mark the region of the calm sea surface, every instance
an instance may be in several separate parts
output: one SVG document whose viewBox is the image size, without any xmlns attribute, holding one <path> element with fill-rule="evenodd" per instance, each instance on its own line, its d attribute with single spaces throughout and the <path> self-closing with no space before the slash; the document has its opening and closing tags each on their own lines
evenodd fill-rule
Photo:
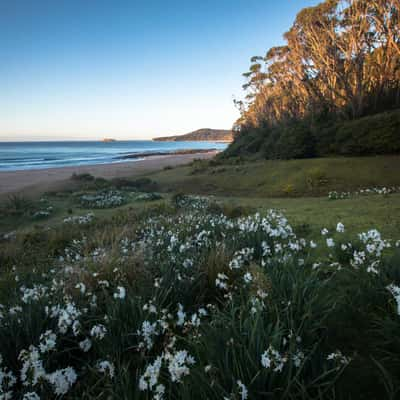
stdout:
<svg viewBox="0 0 400 400">
<path fill-rule="evenodd" d="M 113 142 L 89 141 L 62 141 L 58 142 L 0 142 L 0 171 L 11 170 L 40 169 L 66 166 L 87 165 L 133 161 L 137 161 L 139 159 L 123 159 L 124 156 L 137 153 L 170 152 L 174 152 L 178 150 L 197 149 L 214 149 L 222 150 L 226 148 L 227 144 L 223 143 L 209 142 L 166 142 L 144 141 L 119 141 Z"/>
</svg>

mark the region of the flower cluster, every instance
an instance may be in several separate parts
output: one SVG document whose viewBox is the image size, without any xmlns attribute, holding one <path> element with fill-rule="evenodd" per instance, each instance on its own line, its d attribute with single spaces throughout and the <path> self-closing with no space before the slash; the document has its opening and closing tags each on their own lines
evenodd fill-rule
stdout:
<svg viewBox="0 0 400 400">
<path fill-rule="evenodd" d="M 39 329 L 11 360 L 0 356 L 0 399 L 12 398 L 15 391 L 18 398 L 33 399 L 69 395 L 80 398 L 74 391 L 85 385 L 86 376 L 90 373 L 102 380 L 116 382 L 121 372 L 116 369 L 125 353 L 130 355 L 129 365 L 135 364 L 136 383 L 143 395 L 159 400 L 193 383 L 200 374 L 206 374 L 203 379 L 217 381 L 215 355 L 208 351 L 202 340 L 210 337 L 229 354 L 234 351 L 237 340 L 250 340 L 247 330 L 230 339 L 225 337 L 223 341 L 208 333 L 219 324 L 222 328 L 232 314 L 234 323 L 243 315 L 247 323 L 238 322 L 238 330 L 250 328 L 267 316 L 270 329 L 264 324 L 259 332 L 266 336 L 253 352 L 252 368 L 256 368 L 255 375 L 260 378 L 273 375 L 278 381 L 295 370 L 300 380 L 304 364 L 307 371 L 319 342 L 307 343 L 302 326 L 286 322 L 288 315 L 296 314 L 305 301 L 296 299 L 294 295 L 298 281 L 290 277 L 286 293 L 282 293 L 271 284 L 272 272 L 279 276 L 275 282 L 285 282 L 285 272 L 295 271 L 316 279 L 349 270 L 353 273 L 365 272 L 368 279 L 376 280 L 375 274 L 380 273 L 383 255 L 393 246 L 375 230 L 362 233 L 352 242 L 345 240 L 348 230 L 341 221 L 334 227 L 325 228 L 311 240 L 298 237 L 285 216 L 276 211 L 236 218 L 205 211 L 199 204 L 191 209 L 190 203 L 182 203 L 191 211 L 146 217 L 132 233 L 127 229 L 113 241 L 96 240 L 89 234 L 72 240 L 58 257 L 50 260 L 51 267 L 43 273 L 33 272 L 25 282 L 20 282 L 16 267 L 9 272 L 14 278 L 18 296 L 0 307 L 0 329 L 12 333 L 12 327 L 22 328 L 24 316 L 34 315 L 40 320 Z M 221 393 L 221 398 L 251 398 L 252 383 L 245 375 L 233 375 L 229 385 Z M 317 355 L 323 371 L 344 368 L 351 360 L 338 350 L 333 353 Z M 393 294 L 400 315 L 400 289 L 395 281 L 386 288 Z M 71 217 L 68 222 L 80 224 L 83 217 Z M 275 322 L 282 325 L 277 332 L 269 332 Z M 118 343 L 115 354 L 109 344 L 113 339 Z M 280 315 L 274 322 L 274 311 Z M 60 360 L 55 368 L 54 360 Z"/>
<path fill-rule="evenodd" d="M 88 213 L 88 214 L 80 216 L 72 216 L 64 218 L 63 222 L 66 223 L 78 224 L 81 225 L 91 223 L 94 217 L 94 213 Z"/>
<path fill-rule="evenodd" d="M 387 196 L 387 195 L 400 192 L 400 187 L 391 186 L 393 187 L 377 187 L 362 189 L 357 190 L 359 191 L 349 192 L 344 192 L 330 191 L 328 194 L 328 199 L 333 200 L 346 199 L 358 196 L 379 195 Z"/>
<path fill-rule="evenodd" d="M 39 210 L 33 213 L 32 216 L 32 217 L 36 219 L 40 219 L 49 217 L 52 213 L 53 212 L 53 208 L 54 207 L 50 206 L 43 210 Z"/>
<path fill-rule="evenodd" d="M 104 192 L 99 192 L 95 194 L 87 194 L 80 197 L 80 201 L 82 206 L 86 208 L 96 208 L 100 209 L 105 208 L 111 208 L 120 206 L 124 204 L 126 200 L 122 193 L 118 191 L 102 191 Z"/>
</svg>

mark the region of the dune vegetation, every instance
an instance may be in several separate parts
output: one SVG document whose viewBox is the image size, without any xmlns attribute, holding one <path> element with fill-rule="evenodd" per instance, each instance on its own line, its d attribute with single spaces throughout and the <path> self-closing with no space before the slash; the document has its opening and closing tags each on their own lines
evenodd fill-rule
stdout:
<svg viewBox="0 0 400 400">
<path fill-rule="evenodd" d="M 236 171 L 235 188 L 226 189 L 221 180 L 218 195 L 196 196 L 176 192 L 175 188 L 195 192 L 184 176 L 200 178 L 196 187 L 202 192 L 209 178 L 230 173 L 230 169 L 265 168 L 260 162 L 225 165 L 226 171 L 215 173 L 209 171 L 221 167 L 213 160 L 192 165 L 167 169 L 147 177 L 109 181 L 86 175 L 74 175 L 64 191 L 44 194 L 40 200 L 14 196 L 2 205 L 2 240 L 0 244 L 0 333 L 2 348 L 0 371 L 0 394 L 3 398 L 42 399 L 61 397 L 75 399 L 115 398 L 250 399 L 267 397 L 280 399 L 375 398 L 396 398 L 399 387 L 398 375 L 400 348 L 397 332 L 400 327 L 399 223 L 400 195 L 396 176 L 382 173 L 379 178 L 386 186 L 380 185 L 370 176 L 372 185 L 363 189 L 352 175 L 336 170 L 344 179 L 333 198 L 334 180 L 329 180 L 323 194 L 306 197 L 300 191 L 279 197 L 256 191 L 244 194 L 240 188 L 248 184 L 249 174 Z M 394 165 L 396 158 L 378 158 L 374 171 L 386 171 L 385 162 Z M 309 160 L 298 160 L 295 169 L 310 170 Z M 352 161 L 323 159 L 329 166 L 335 162 L 353 166 Z M 283 175 L 294 171 L 282 162 Z"/>
</svg>

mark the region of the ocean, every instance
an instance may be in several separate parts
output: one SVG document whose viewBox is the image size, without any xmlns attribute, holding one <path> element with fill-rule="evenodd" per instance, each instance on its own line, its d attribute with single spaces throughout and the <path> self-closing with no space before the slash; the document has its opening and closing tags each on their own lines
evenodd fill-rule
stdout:
<svg viewBox="0 0 400 400">
<path fill-rule="evenodd" d="M 103 164 L 108 163 L 117 163 L 131 161 L 133 162 L 142 159 L 147 153 L 162 152 L 166 152 L 171 153 L 182 150 L 205 149 L 213 149 L 222 150 L 226 148 L 226 143 L 196 141 L 197 142 L 162 142 L 152 141 L 137 140 L 133 141 L 121 141 L 109 142 L 93 141 L 21 142 L 0 142 L 0 171 L 23 170 L 51 168 L 70 166 Z M 123 157 L 134 154 L 140 155 L 138 158 L 128 159 Z"/>
</svg>

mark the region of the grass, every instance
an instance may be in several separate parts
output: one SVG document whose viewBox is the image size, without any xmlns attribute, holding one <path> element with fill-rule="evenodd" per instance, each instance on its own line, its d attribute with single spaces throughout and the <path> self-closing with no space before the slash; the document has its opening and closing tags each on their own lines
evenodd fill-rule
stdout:
<svg viewBox="0 0 400 400">
<path fill-rule="evenodd" d="M 358 233 L 375 227 L 381 231 L 384 236 L 392 238 L 400 238 L 400 219 L 396 217 L 400 215 L 400 194 L 393 194 L 385 197 L 379 195 L 375 195 L 339 200 L 330 200 L 324 197 L 288 198 L 270 198 L 228 197 L 216 198 L 231 207 L 245 206 L 257 210 L 277 209 L 282 211 L 288 218 L 293 226 L 309 230 L 311 233 L 316 234 L 324 227 L 329 228 L 335 227 L 338 221 L 345 221 L 348 228 L 352 233 Z"/>
<path fill-rule="evenodd" d="M 328 200 L 327 192 L 398 185 L 398 157 L 259 162 L 234 165 L 217 165 L 213 162 L 196 162 L 189 166 L 167 169 L 135 181 L 122 179 L 115 182 L 94 180 L 87 176 L 74 176 L 72 189 L 46 195 L 45 200 L 16 198 L 3 205 L 0 232 L 17 231 L 16 237 L 0 242 L 0 355 L 0 375 L 11 371 L 18 379 L 12 389 L 17 399 L 27 392 L 37 392 L 43 399 L 54 398 L 57 388 L 67 387 L 64 398 L 93 400 L 98 398 L 137 399 L 156 398 L 156 388 L 164 389 L 164 399 L 242 399 L 247 389 L 251 399 L 333 399 L 398 398 L 400 387 L 398 376 L 400 354 L 398 300 L 386 289 L 390 284 L 400 288 L 399 251 L 395 244 L 400 237 L 400 194 L 356 196 L 340 200 Z M 127 200 L 119 207 L 94 209 L 79 203 L 81 194 L 97 194 L 104 190 L 116 190 L 116 185 Z M 134 197 L 139 184 L 142 190 L 163 191 L 163 200 L 136 201 Z M 62 223 L 65 217 L 89 213 L 95 213 L 95 220 L 83 225 Z M 35 355 L 46 333 L 56 335 L 55 347 Z M 78 376 L 69 384 L 58 386 L 67 367 L 72 367 Z M 28 360 L 38 356 L 45 370 L 36 384 L 33 378 L 37 364 Z M 49 216 L 39 220 L 32 218 L 34 212 L 48 206 L 54 207 Z M 191 198 L 177 192 L 214 194 L 206 199 Z M 101 325 L 106 329 L 104 338 L 93 336 L 92 329 Z M 382 234 L 382 238 L 371 232 L 362 239 L 356 234 L 377 228 Z M 80 342 L 90 339 L 92 347 L 88 352 L 81 351 Z M 29 372 L 23 385 L 19 372 L 24 365 Z M 335 232 L 338 221 L 345 224 L 345 233 Z M 280 210 L 287 219 L 279 214 L 269 214 L 269 209 Z M 327 237 L 334 238 L 335 247 L 328 247 Z M 329 229 L 329 236 L 321 236 L 321 228 Z M 112 367 L 100 368 L 100 362 L 109 362 Z M 160 387 L 150 384 L 152 376 Z M 282 190 L 278 177 L 286 182 Z"/>
<path fill-rule="evenodd" d="M 324 236 L 315 230 L 293 225 L 294 232 L 307 240 L 316 240 L 319 247 L 314 251 L 307 245 L 297 250 L 289 245 L 297 240 L 286 221 L 278 215 L 267 216 L 265 222 L 251 216 L 244 220 L 221 217 L 221 210 L 231 214 L 237 205 L 188 202 L 181 208 L 175 198 L 175 204 L 165 201 L 135 209 L 126 206 L 109 210 L 91 224 L 81 226 L 57 224 L 20 233 L 14 241 L 0 245 L 0 300 L 3 317 L 0 333 L 3 364 L 13 372 L 21 370 L 22 362 L 17 356 L 26 349 L 27 358 L 43 341 L 40 336 L 49 329 L 57 336 L 55 349 L 41 352 L 39 356 L 46 371 L 61 374 L 60 368 L 72 367 L 79 377 L 68 389 L 65 398 L 93 398 L 148 399 L 156 388 L 142 384 L 147 390 L 139 390 L 138 383 L 161 354 L 162 369 L 156 381 L 165 387 L 165 398 L 196 399 L 242 398 L 242 383 L 249 392 L 249 398 L 262 399 L 268 394 L 275 399 L 338 398 L 362 399 L 365 395 L 380 397 L 396 396 L 399 383 L 396 377 L 400 352 L 395 333 L 400 327 L 393 298 L 385 287 L 391 283 L 400 284 L 400 275 L 396 266 L 400 256 L 391 249 L 384 250 L 384 255 L 372 253 L 359 271 L 349 266 L 353 251 L 327 250 Z M 29 377 L 27 387 L 19 383 L 12 389 L 20 396 L 28 391 L 39 392 L 42 398 L 53 398 L 54 388 L 44 374 L 36 385 Z M 66 318 L 50 317 L 43 312 L 46 307 L 59 307 L 81 323 L 76 335 L 70 323 L 64 331 L 59 324 Z M 352 243 L 355 249 L 363 250 L 368 242 L 360 244 L 346 222 L 346 233 L 331 233 L 337 243 Z M 287 256 L 263 257 L 264 242 L 272 249 L 282 245 Z M 115 369 L 113 377 L 98 370 L 99 361 L 110 361 Z M 184 357 L 183 351 L 196 362 L 186 361 L 175 371 L 171 364 L 174 357 Z M 89 332 L 98 325 L 106 326 L 105 338 L 96 338 Z M 380 260 L 379 275 L 367 273 L 364 267 Z M 79 343 L 86 338 L 91 339 L 92 347 L 87 353 L 79 350 Z M 215 285 L 220 273 L 226 274 L 226 290 Z M 114 297 L 118 287 L 125 288 L 126 296 L 121 299 Z M 235 199 L 245 214 L 252 210 L 240 199 Z M 147 334 L 143 322 L 155 327 L 154 333 Z M 271 361 L 269 367 L 262 367 L 262 355 Z M 236 259 L 240 268 L 229 268 L 230 262 Z M 246 284 L 243 277 L 249 272 L 253 278 Z M 336 354 L 337 360 L 327 361 L 328 354 Z M 33 373 L 35 366 L 27 361 L 27 369 Z M 322 263 L 319 269 L 312 268 L 316 262 Z M 171 380 L 172 373 L 178 374 L 178 380 Z M 336 269 L 334 262 L 340 262 L 342 269 Z M 76 318 L 71 313 L 75 308 L 79 311 Z M 279 226 L 279 234 L 269 231 Z M 181 306 L 185 314 L 177 318 Z M 184 265 L 187 259 L 191 260 L 190 267 Z M 179 318 L 183 318 L 185 325 L 180 326 Z M 383 242 L 373 239 L 376 246 Z M 89 306 L 95 300 L 96 307 Z"/>
<path fill-rule="evenodd" d="M 179 192 L 197 194 L 212 195 L 221 203 L 231 208 L 243 206 L 254 210 L 271 208 L 283 210 L 294 225 L 316 232 L 327 225 L 332 226 L 341 220 L 345 221 L 352 231 L 357 232 L 374 227 L 379 228 L 384 234 L 394 238 L 400 237 L 400 222 L 395 216 L 400 215 L 400 195 L 393 194 L 386 197 L 377 195 L 354 197 L 348 199 L 331 201 L 326 198 L 329 191 L 355 191 L 361 188 L 400 186 L 400 156 L 379 156 L 360 158 L 329 158 L 302 160 L 276 161 L 271 160 L 233 164 L 220 164 L 214 160 L 208 161 L 196 161 L 190 165 L 177 167 L 153 173 L 147 176 L 107 181 L 103 179 L 95 179 L 89 175 L 74 176 L 66 191 L 46 194 L 46 198 L 53 207 L 53 212 L 47 219 L 40 221 L 31 218 L 22 212 L 16 213 L 12 211 L 25 201 L 18 197 L 15 205 L 5 204 L 9 211 L 3 215 L 0 221 L 0 232 L 5 233 L 17 228 L 29 229 L 36 225 L 55 225 L 71 214 L 93 212 L 100 218 L 111 216 L 116 210 L 110 209 L 96 210 L 77 206 L 74 196 L 78 191 L 91 192 L 106 188 L 124 188 L 130 190 L 153 190 L 166 192 L 164 196 L 168 201 L 170 193 Z M 146 206 L 147 202 L 128 201 L 121 209 L 130 208 L 139 210 Z M 30 208 L 40 209 L 40 203 L 27 199 Z"/>
<path fill-rule="evenodd" d="M 271 160 L 215 165 L 215 161 L 206 161 L 198 160 L 187 166 L 183 166 L 150 174 L 151 179 L 155 181 L 160 190 L 211 195 L 243 197 L 296 197 L 325 196 L 331 191 L 354 191 L 362 188 L 390 186 L 400 186 L 400 156 L 376 156 L 378 157 L 340 158 L 321 158 L 301 160 Z"/>
</svg>

